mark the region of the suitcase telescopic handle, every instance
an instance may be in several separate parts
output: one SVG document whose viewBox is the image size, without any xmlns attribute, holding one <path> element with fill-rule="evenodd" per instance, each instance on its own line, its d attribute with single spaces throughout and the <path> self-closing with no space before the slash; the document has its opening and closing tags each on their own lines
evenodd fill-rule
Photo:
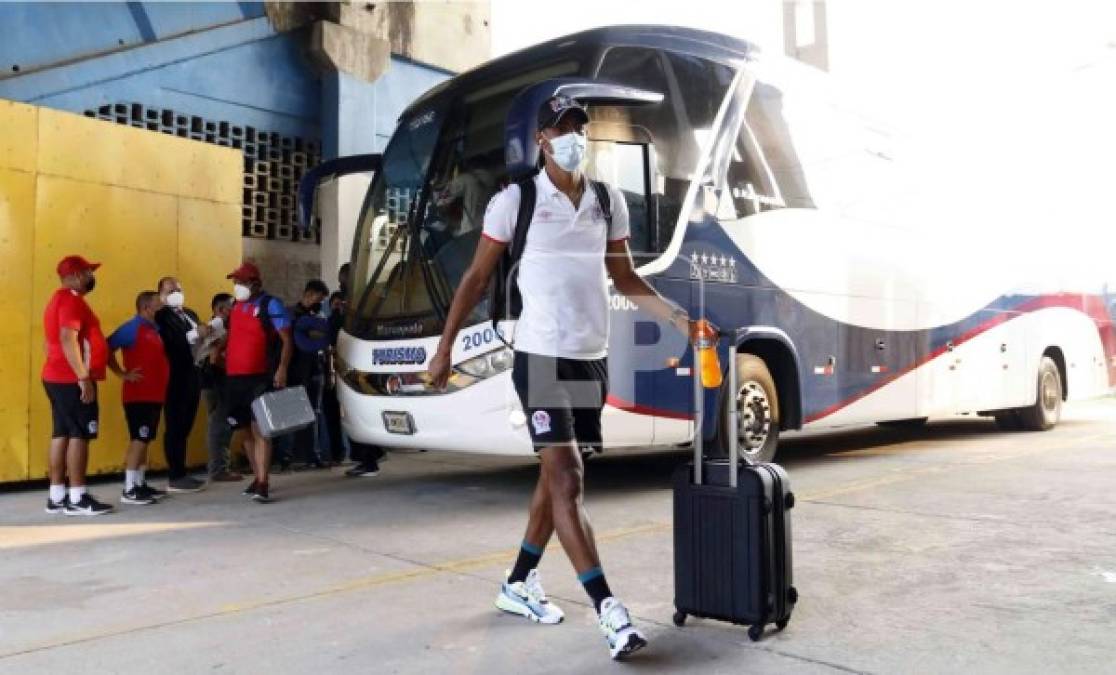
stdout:
<svg viewBox="0 0 1116 675">
<path fill-rule="evenodd" d="M 730 338 L 728 353 L 728 378 L 726 390 L 728 419 L 726 432 L 729 455 L 729 486 L 736 489 L 738 478 L 738 465 L 740 460 L 738 432 L 739 426 L 739 410 L 736 399 L 738 392 L 737 369 L 735 350 Z M 694 350 L 694 363 L 691 370 L 694 396 L 694 484 L 701 485 L 703 480 L 703 468 L 704 406 L 705 390 L 701 381 L 696 346 Z"/>
<path fill-rule="evenodd" d="M 703 413 L 704 391 L 700 378 L 700 367 L 698 361 L 698 352 L 696 344 L 692 344 L 693 361 L 691 369 L 694 400 L 694 438 L 693 442 L 694 452 L 693 476 L 695 485 L 701 485 L 703 481 L 703 428 L 704 417 Z"/>
</svg>

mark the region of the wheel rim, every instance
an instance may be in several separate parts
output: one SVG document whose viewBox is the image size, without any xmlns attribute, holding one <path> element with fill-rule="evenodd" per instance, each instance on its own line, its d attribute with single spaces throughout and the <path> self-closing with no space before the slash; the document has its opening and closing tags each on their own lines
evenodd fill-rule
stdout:
<svg viewBox="0 0 1116 675">
<path fill-rule="evenodd" d="M 1042 405 L 1045 411 L 1053 413 L 1057 410 L 1061 398 L 1061 394 L 1058 379 L 1054 373 L 1048 371 L 1044 373 L 1041 381 L 1040 390 L 1042 401 Z"/>
<path fill-rule="evenodd" d="M 736 397 L 738 413 L 738 427 L 737 432 L 740 452 L 747 455 L 754 455 L 759 454 L 766 442 L 771 430 L 771 406 L 766 392 L 760 384 L 753 381 L 743 383 Z"/>
</svg>

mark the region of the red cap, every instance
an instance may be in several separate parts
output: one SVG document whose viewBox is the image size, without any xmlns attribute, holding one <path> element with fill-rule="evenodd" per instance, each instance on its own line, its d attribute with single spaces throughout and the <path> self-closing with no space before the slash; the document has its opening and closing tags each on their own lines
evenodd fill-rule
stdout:
<svg viewBox="0 0 1116 675">
<path fill-rule="evenodd" d="M 62 259 L 57 265 L 56 269 L 59 276 L 63 277 L 82 272 L 86 270 L 95 270 L 101 266 L 101 263 L 90 262 L 81 256 L 77 255 L 70 255 Z"/>
<path fill-rule="evenodd" d="M 244 262 L 236 269 L 228 274 L 226 278 L 238 281 L 247 281 L 260 280 L 261 276 L 258 267 L 250 262 Z"/>
</svg>

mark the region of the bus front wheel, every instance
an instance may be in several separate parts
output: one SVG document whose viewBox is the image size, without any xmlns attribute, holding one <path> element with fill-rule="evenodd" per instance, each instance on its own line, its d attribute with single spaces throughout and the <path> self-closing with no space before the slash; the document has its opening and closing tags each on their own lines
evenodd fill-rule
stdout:
<svg viewBox="0 0 1116 675">
<path fill-rule="evenodd" d="M 721 412 L 716 447 L 717 456 L 728 457 L 728 438 L 730 419 L 728 406 L 735 405 L 738 412 L 737 436 L 739 453 L 753 462 L 771 462 L 776 455 L 779 433 L 780 410 L 777 390 L 772 376 L 764 361 L 753 354 L 737 354 L 737 392 L 726 392 Z"/>
</svg>

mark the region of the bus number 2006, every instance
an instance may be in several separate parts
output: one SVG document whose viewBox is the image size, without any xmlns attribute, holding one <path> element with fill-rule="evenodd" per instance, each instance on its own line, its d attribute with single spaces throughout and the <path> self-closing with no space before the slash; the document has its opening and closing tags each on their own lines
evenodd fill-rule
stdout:
<svg viewBox="0 0 1116 675">
<path fill-rule="evenodd" d="M 490 344 L 496 337 L 495 331 L 490 327 L 481 331 L 463 336 L 464 351 L 468 351 L 477 348 Z"/>
</svg>

